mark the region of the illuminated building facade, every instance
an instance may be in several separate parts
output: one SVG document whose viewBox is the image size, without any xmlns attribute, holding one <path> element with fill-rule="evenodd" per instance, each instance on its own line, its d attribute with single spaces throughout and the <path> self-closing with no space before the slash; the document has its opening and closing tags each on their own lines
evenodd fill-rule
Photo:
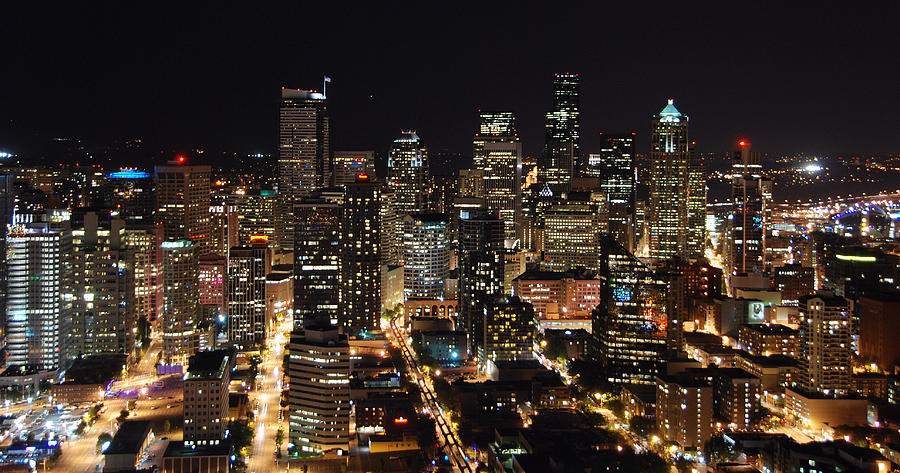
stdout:
<svg viewBox="0 0 900 473">
<path fill-rule="evenodd" d="M 237 216 L 239 244 L 234 246 L 247 246 L 263 240 L 271 247 L 276 248 L 280 246 L 284 230 L 283 210 L 280 204 L 280 197 L 275 190 L 259 189 L 250 189 L 243 193 L 235 194 L 234 199 L 238 212 Z"/>
<path fill-rule="evenodd" d="M 132 168 L 123 168 L 118 171 L 107 173 L 100 196 L 105 208 L 111 209 L 117 217 L 122 219 L 131 224 L 154 224 L 157 210 L 156 205 L 156 197 L 154 177 L 151 173 Z"/>
<path fill-rule="evenodd" d="M 345 186 L 341 220 L 340 283 L 339 321 L 353 333 L 378 329 L 381 312 L 381 280 L 380 189 L 377 183 L 365 176 L 360 176 L 355 183 Z"/>
<path fill-rule="evenodd" d="M 371 150 L 363 151 L 335 151 L 333 155 L 333 167 L 334 185 L 339 186 L 353 183 L 358 175 L 363 174 L 375 177 L 375 152 Z"/>
<path fill-rule="evenodd" d="M 481 344 L 475 349 L 480 363 L 484 364 L 506 361 L 529 360 L 534 358 L 533 348 L 535 331 L 533 307 L 529 303 L 521 301 L 518 297 L 486 297 L 479 299 L 478 304 L 483 313 L 482 322 Z"/>
<path fill-rule="evenodd" d="M 798 263 L 781 266 L 774 267 L 773 283 L 776 290 L 780 291 L 782 299 L 782 305 L 794 307 L 798 306 L 800 297 L 815 293 L 814 280 L 816 275 L 813 267 L 805 267 Z"/>
<path fill-rule="evenodd" d="M 478 297 L 490 296 L 497 297 L 503 293 L 504 273 L 504 233 L 503 222 L 494 212 L 481 208 L 459 209 L 458 232 L 458 254 L 459 270 L 458 311 L 461 324 L 469 335 L 470 354 L 474 354 L 474 347 L 482 344 L 481 321 L 484 313 L 477 308 Z"/>
<path fill-rule="evenodd" d="M 134 307 L 129 304 L 129 291 L 133 286 L 127 284 L 131 278 L 127 250 L 124 244 L 126 222 L 120 219 L 107 219 L 101 222 L 97 213 L 89 212 L 84 215 L 83 225 L 73 230 L 73 252 L 74 308 L 72 323 L 72 353 L 92 354 L 97 353 L 115 353 L 130 354 L 134 346 Z"/>
<path fill-rule="evenodd" d="M 144 225 L 140 226 L 125 226 L 124 244 L 128 252 L 129 264 L 131 271 L 130 285 L 132 289 L 129 302 L 135 313 L 135 320 L 144 318 L 148 321 L 153 321 L 162 316 L 163 310 L 163 265 L 161 244 L 164 240 L 163 229 L 161 225 Z"/>
<path fill-rule="evenodd" d="M 247 349 L 255 347 L 266 340 L 266 278 L 269 266 L 267 245 L 263 242 L 248 246 L 232 248 L 228 259 L 227 280 L 227 332 L 229 342 L 239 349 Z"/>
<path fill-rule="evenodd" d="M 157 218 L 162 222 L 167 240 L 189 240 L 193 242 L 199 255 L 209 253 L 211 230 L 210 204 L 211 198 L 210 186 L 211 167 L 207 165 L 181 165 L 176 162 L 163 166 L 156 166 L 155 171 L 158 207 Z"/>
<path fill-rule="evenodd" d="M 590 202 L 567 202 L 553 205 L 545 211 L 543 216 L 544 238 L 544 256 L 549 261 L 551 269 L 555 271 L 565 271 L 579 267 L 585 267 L 597 270 L 601 254 L 600 247 L 601 232 L 604 228 L 604 223 L 597 204 Z"/>
<path fill-rule="evenodd" d="M 164 302 L 163 319 L 161 323 L 163 342 L 161 357 L 163 362 L 183 365 L 199 348 L 199 333 L 197 328 L 200 316 L 199 283 L 199 264 L 198 247 L 189 240 L 169 240 L 161 244 L 163 255 Z"/>
<path fill-rule="evenodd" d="M 606 237 L 603 243 L 605 261 L 600 272 L 605 284 L 604 301 L 592 312 L 593 324 L 592 334 L 596 356 L 606 368 L 609 381 L 617 383 L 653 384 L 655 376 L 659 374 L 666 353 L 668 332 L 668 300 L 669 284 L 664 274 L 655 272 L 614 241 Z"/>
<path fill-rule="evenodd" d="M 706 168 L 695 152 L 695 142 L 692 141 L 689 150 L 688 181 L 687 214 L 687 239 L 686 243 L 687 253 L 687 258 L 694 260 L 705 257 L 706 235 L 706 215 L 707 193 Z"/>
<path fill-rule="evenodd" d="M 203 444 L 212 441 L 225 439 L 229 415 L 229 387 L 235 362 L 234 352 L 227 350 L 200 351 L 190 357 L 183 383 L 183 393 L 184 441 Z"/>
<path fill-rule="evenodd" d="M 609 206 L 609 233 L 621 244 L 630 251 L 634 251 L 634 212 L 636 187 L 634 153 L 634 141 L 635 133 L 603 135 L 603 143 L 599 154 L 590 154 L 587 161 L 586 176 L 600 178 L 600 189 L 606 193 Z"/>
<path fill-rule="evenodd" d="M 531 304 L 537 317 L 564 318 L 571 316 L 589 316 L 595 307 L 603 301 L 604 282 L 598 276 L 597 272 L 592 270 L 548 271 L 530 270 L 513 279 L 513 295 Z"/>
<path fill-rule="evenodd" d="M 3 234 L 0 238 L 0 255 L 7 255 L 7 244 L 6 237 L 8 226 L 12 224 L 13 213 L 16 199 L 14 186 L 15 176 L 11 175 L 0 175 L 0 230 Z M 0 346 L 5 345 L 6 322 L 7 310 L 6 306 L 7 296 L 7 289 L 6 284 L 2 281 L 7 281 L 8 277 L 7 266 L 7 258 L 0 258 Z"/>
<path fill-rule="evenodd" d="M 714 413 L 713 388 L 708 382 L 685 376 L 671 376 L 661 375 L 655 378 L 656 390 L 656 429 L 662 439 L 667 442 L 675 442 L 683 448 L 702 448 L 713 434 L 712 421 Z"/>
<path fill-rule="evenodd" d="M 751 144 L 747 141 L 740 141 L 739 150 L 735 151 L 732 169 L 732 190 L 731 249 L 730 260 L 733 273 L 765 272 L 765 250 L 764 246 L 765 230 L 765 210 L 768 204 L 765 200 L 764 193 L 767 181 L 763 178 L 760 153 L 751 151 Z"/>
<path fill-rule="evenodd" d="M 278 189 L 288 203 L 295 202 L 306 196 L 316 188 L 328 186 L 330 182 L 332 173 L 330 139 L 330 125 L 326 98 L 325 94 L 312 90 L 290 89 L 282 88 L 279 121 Z"/>
<path fill-rule="evenodd" d="M 225 294 L 225 282 L 227 270 L 226 265 L 226 259 L 217 255 L 204 255 L 199 258 L 198 267 L 198 291 L 203 314 L 215 318 L 226 313 L 225 303 L 226 299 Z"/>
<path fill-rule="evenodd" d="M 651 133 L 650 170 L 650 200 L 648 209 L 650 228 L 650 256 L 660 261 L 676 256 L 687 257 L 689 180 L 690 156 L 688 133 L 688 118 L 675 108 L 673 100 L 669 100 L 666 106 L 652 121 Z"/>
<path fill-rule="evenodd" d="M 479 111 L 480 127 L 473 140 L 473 168 L 482 172 L 483 180 L 483 195 L 488 209 L 496 211 L 504 222 L 505 237 L 510 247 L 517 237 L 518 225 L 517 219 L 521 211 L 521 169 L 522 147 L 517 134 L 515 114 L 509 111 Z"/>
<path fill-rule="evenodd" d="M 553 88 L 553 108 L 545 114 L 545 147 L 539 163 L 539 181 L 551 185 L 556 191 L 567 187 L 573 176 L 580 175 L 585 163 L 580 161 L 580 80 L 578 74 L 556 73 L 554 77 Z"/>
<path fill-rule="evenodd" d="M 8 298 L 6 319 L 8 364 L 50 371 L 64 368 L 75 354 L 70 350 L 72 329 L 73 299 L 72 235 L 70 231 L 50 228 L 48 224 L 31 224 L 24 226 L 15 227 L 7 237 L 7 253 L 8 277 L 6 281 Z"/>
<path fill-rule="evenodd" d="M 338 314 L 340 297 L 341 209 L 338 203 L 313 195 L 294 207 L 295 234 L 294 259 L 294 324 L 298 325 L 320 313 Z"/>
<path fill-rule="evenodd" d="M 393 191 L 396 213 L 400 215 L 427 211 L 428 197 L 427 192 L 429 188 L 428 182 L 429 176 L 428 152 L 423 142 L 414 131 L 403 131 L 399 137 L 394 140 L 389 154 L 387 187 Z"/>
<path fill-rule="evenodd" d="M 818 393 L 828 396 L 843 396 L 850 393 L 851 359 L 851 318 L 849 304 L 845 298 L 833 296 L 810 295 L 799 298 L 799 370 L 797 378 L 799 386 L 807 392 Z"/>
<path fill-rule="evenodd" d="M 288 404 L 289 439 L 302 453 L 348 452 L 350 440 L 350 349 L 347 336 L 339 332 L 337 326 L 320 323 L 310 323 L 301 329 L 295 329 L 290 338 L 287 368 L 290 384 L 287 395 Z"/>
<path fill-rule="evenodd" d="M 450 244 L 448 230 L 448 217 L 444 214 L 428 214 L 416 213 L 403 216 L 404 280 L 404 294 L 406 299 L 442 299 L 445 295 L 445 284 L 449 273 L 450 261 Z"/>
</svg>

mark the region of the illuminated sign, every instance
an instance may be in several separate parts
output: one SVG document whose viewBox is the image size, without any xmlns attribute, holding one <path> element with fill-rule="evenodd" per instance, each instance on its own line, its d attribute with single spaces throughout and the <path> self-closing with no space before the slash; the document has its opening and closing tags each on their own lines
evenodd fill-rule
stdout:
<svg viewBox="0 0 900 473">
<path fill-rule="evenodd" d="M 250 235 L 250 242 L 268 242 L 269 238 L 267 235 Z"/>
<path fill-rule="evenodd" d="M 394 422 L 396 424 L 405 424 L 409 421 L 407 419 L 401 416 L 401 417 L 395 419 Z"/>
<path fill-rule="evenodd" d="M 874 256 L 863 256 L 849 255 L 845 255 L 837 254 L 836 258 L 843 261 L 862 262 L 874 262 L 878 259 Z"/>
</svg>

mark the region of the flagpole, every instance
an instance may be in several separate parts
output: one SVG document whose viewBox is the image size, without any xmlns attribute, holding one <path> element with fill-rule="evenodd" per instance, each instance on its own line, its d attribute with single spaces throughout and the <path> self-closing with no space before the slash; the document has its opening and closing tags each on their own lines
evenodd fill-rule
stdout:
<svg viewBox="0 0 900 473">
<path fill-rule="evenodd" d="M 326 91 L 327 85 L 327 76 L 324 76 L 323 74 L 323 95 L 327 100 L 327 89 Z"/>
</svg>

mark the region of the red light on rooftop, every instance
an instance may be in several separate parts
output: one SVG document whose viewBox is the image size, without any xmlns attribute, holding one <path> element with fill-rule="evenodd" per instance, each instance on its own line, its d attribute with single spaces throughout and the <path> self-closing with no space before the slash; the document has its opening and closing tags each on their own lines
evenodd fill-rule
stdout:
<svg viewBox="0 0 900 473">
<path fill-rule="evenodd" d="M 401 416 L 401 417 L 395 419 L 394 422 L 396 424 L 405 424 L 409 421 L 407 419 Z"/>
<path fill-rule="evenodd" d="M 176 157 L 176 161 L 179 163 L 184 163 L 186 158 L 185 157 L 184 155 L 179 155 Z"/>
</svg>

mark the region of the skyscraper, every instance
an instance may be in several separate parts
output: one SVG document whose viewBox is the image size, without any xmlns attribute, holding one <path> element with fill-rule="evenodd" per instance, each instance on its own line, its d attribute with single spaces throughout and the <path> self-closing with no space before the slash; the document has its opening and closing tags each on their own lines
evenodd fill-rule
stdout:
<svg viewBox="0 0 900 473">
<path fill-rule="evenodd" d="M 171 240 L 161 243 L 163 254 L 164 304 L 163 319 L 161 323 L 163 339 L 163 346 L 161 354 L 162 362 L 184 365 L 199 348 L 199 333 L 197 328 L 200 318 L 199 283 L 199 261 L 198 248 L 189 240 Z"/>
<path fill-rule="evenodd" d="M 403 131 L 399 137 L 394 140 L 390 151 L 388 163 L 388 188 L 394 192 L 395 209 L 398 215 L 427 211 L 429 170 L 428 151 L 415 131 Z"/>
<path fill-rule="evenodd" d="M 339 332 L 338 327 L 322 321 L 311 322 L 302 327 L 295 329 L 290 338 L 287 371 L 291 381 L 287 396 L 289 407 L 289 440 L 303 453 L 320 453 L 338 450 L 348 451 L 350 440 L 350 350 L 347 336 Z"/>
<path fill-rule="evenodd" d="M 135 223 L 154 224 L 157 211 L 155 185 L 153 177 L 150 173 L 133 168 L 121 168 L 120 170 L 106 174 L 106 180 L 102 187 L 101 197 L 103 206 L 112 210 L 120 218 L 131 224 Z"/>
<path fill-rule="evenodd" d="M 801 320 L 799 327 L 800 349 L 798 383 L 803 390 L 828 396 L 842 396 L 850 393 L 851 357 L 851 322 L 848 302 L 842 297 L 819 295 L 810 295 L 799 298 L 799 315 Z"/>
<path fill-rule="evenodd" d="M 281 243 L 281 238 L 284 233 L 284 219 L 280 197 L 274 190 L 266 189 L 249 189 L 241 194 L 234 195 L 234 202 L 237 208 L 238 231 L 239 245 L 244 246 L 250 245 L 253 241 L 261 241 L 263 236 L 270 247 L 278 248 Z"/>
<path fill-rule="evenodd" d="M 129 303 L 135 312 L 135 321 L 142 318 L 152 322 L 163 315 L 163 269 L 161 244 L 163 240 L 163 229 L 161 225 L 125 226 L 124 245 L 128 251 L 129 265 L 131 278 L 129 282 L 130 294 Z"/>
<path fill-rule="evenodd" d="M 667 346 L 668 310 L 668 283 L 661 275 L 647 266 L 611 238 L 605 238 L 601 276 L 605 281 L 604 300 L 594 311 L 592 336 L 599 361 L 606 367 L 608 379 L 616 383 L 652 384 L 662 365 Z"/>
<path fill-rule="evenodd" d="M 340 204 L 313 194 L 294 207 L 295 237 L 294 264 L 294 321 L 296 326 L 320 313 L 337 314 L 339 310 L 340 291 L 341 221 L 341 209 Z"/>
<path fill-rule="evenodd" d="M 450 259 L 450 244 L 448 230 L 448 217 L 444 214 L 425 214 L 417 213 L 403 216 L 404 280 L 404 290 L 405 298 L 438 299 L 445 297 L 445 284 L 449 273 Z"/>
<path fill-rule="evenodd" d="M 596 202 L 562 202 L 548 207 L 543 214 L 544 240 L 544 254 L 554 271 L 564 271 L 581 267 L 592 269 L 597 269 L 601 255 L 600 240 L 604 225 Z"/>
<path fill-rule="evenodd" d="M 227 265 L 227 280 L 226 287 L 228 308 L 227 333 L 229 342 L 239 349 L 247 349 L 255 347 L 265 340 L 266 332 L 266 277 L 269 265 L 266 243 L 257 243 L 250 246 L 235 247 L 231 249 Z"/>
<path fill-rule="evenodd" d="M 476 305 L 477 298 L 481 296 L 499 296 L 503 294 L 504 274 L 504 236 L 503 221 L 493 212 L 483 209 L 462 209 L 459 216 L 458 243 L 459 276 L 458 305 L 461 323 L 469 335 L 470 354 L 474 355 L 476 346 L 482 342 L 481 322 L 483 314 Z"/>
<path fill-rule="evenodd" d="M 658 260 L 664 260 L 676 256 L 687 257 L 689 176 L 690 155 L 688 133 L 688 118 L 675 108 L 674 101 L 670 99 L 667 105 L 652 121 L 651 138 L 650 200 L 648 209 L 650 226 L 650 256 Z"/>
<path fill-rule="evenodd" d="M 589 155 L 587 172 L 589 176 L 599 178 L 601 190 L 607 194 L 609 206 L 609 233 L 621 244 L 630 251 L 634 251 L 634 233 L 636 188 L 634 153 L 634 140 L 635 133 L 604 135 L 601 153 Z"/>
<path fill-rule="evenodd" d="M 279 191 L 287 202 L 294 202 L 307 195 L 315 188 L 329 186 L 332 173 L 330 141 L 330 125 L 325 94 L 312 90 L 290 89 L 282 88 L 279 118 L 279 150 L 278 161 Z"/>
<path fill-rule="evenodd" d="M 53 371 L 65 366 L 75 354 L 70 351 L 74 294 L 72 284 L 72 236 L 69 230 L 50 228 L 49 224 L 31 224 L 13 228 L 7 238 L 8 277 L 6 281 L 8 298 L 7 307 L 7 344 L 9 364 L 44 370 Z"/>
<path fill-rule="evenodd" d="M 7 255 L 7 244 L 6 235 L 8 228 L 12 223 L 13 213 L 15 206 L 15 193 L 14 186 L 15 176 L 11 175 L 0 175 L 0 230 L 3 234 L 0 238 L 0 255 Z M 7 310 L 6 306 L 7 298 L 7 286 L 5 282 L 8 278 L 7 266 L 8 262 L 6 257 L 0 257 L 0 346 L 5 346 L 6 334 L 6 322 Z"/>
<path fill-rule="evenodd" d="M 687 217 L 687 238 L 686 242 L 687 258 L 694 260 L 705 257 L 706 229 L 706 203 L 707 196 L 706 169 L 703 162 L 695 151 L 696 142 L 692 141 L 689 150 Z"/>
<path fill-rule="evenodd" d="M 518 297 L 503 296 L 499 297 L 485 296 L 479 298 L 478 304 L 483 312 L 481 327 L 480 343 L 477 347 L 476 352 L 480 363 L 488 365 L 490 370 L 490 364 L 505 361 L 529 360 L 534 358 L 533 344 L 535 328 L 533 307 L 530 303 L 521 301 Z"/>
<path fill-rule="evenodd" d="M 134 346 L 134 306 L 129 303 L 129 283 L 130 279 L 127 250 L 124 243 L 125 235 L 125 220 L 111 219 L 107 215 L 103 220 L 95 211 L 84 214 L 84 224 L 73 230 L 73 276 L 75 293 L 73 319 L 73 352 L 86 354 L 103 353 L 113 353 L 130 354 Z"/>
<path fill-rule="evenodd" d="M 761 155 L 752 151 L 750 141 L 739 141 L 739 148 L 734 154 L 732 169 L 732 205 L 731 234 L 731 251 L 729 257 L 732 273 L 765 272 L 765 251 L 764 244 L 766 199 L 765 190 L 768 184 L 762 173 Z"/>
<path fill-rule="evenodd" d="M 184 428 L 183 436 L 185 441 L 213 441 L 224 439 L 226 435 L 229 409 L 229 386 L 233 369 L 235 365 L 235 356 L 231 350 L 213 350 L 201 352 L 190 356 L 183 383 L 183 405 Z"/>
<path fill-rule="evenodd" d="M 341 221 L 341 247 L 340 268 L 341 266 L 339 321 L 353 333 L 366 330 L 376 330 L 379 326 L 381 303 L 381 275 L 380 190 L 378 184 L 366 176 L 360 176 L 355 183 L 345 186 Z"/>
<path fill-rule="evenodd" d="M 192 241 L 199 255 L 208 254 L 210 245 L 211 227 L 210 206 L 211 196 L 210 187 L 211 167 L 207 165 L 192 165 L 179 164 L 180 159 L 165 166 L 156 166 L 155 171 L 158 207 L 157 218 L 163 223 L 166 240 L 179 240 L 186 239 Z"/>
<path fill-rule="evenodd" d="M 521 170 L 522 148 L 517 132 L 515 114 L 509 111 L 479 111 L 480 127 L 473 140 L 473 167 L 483 173 L 483 196 L 489 209 L 496 211 L 504 222 L 505 236 L 509 247 L 516 240 L 518 229 L 518 217 L 521 211 Z"/>
<path fill-rule="evenodd" d="M 545 132 L 545 147 L 539 162 L 539 182 L 550 184 L 556 190 L 566 187 L 573 176 L 580 175 L 586 163 L 580 162 L 580 82 L 578 74 L 562 73 L 555 73 L 553 87 L 553 108 L 546 113 Z"/>
</svg>

